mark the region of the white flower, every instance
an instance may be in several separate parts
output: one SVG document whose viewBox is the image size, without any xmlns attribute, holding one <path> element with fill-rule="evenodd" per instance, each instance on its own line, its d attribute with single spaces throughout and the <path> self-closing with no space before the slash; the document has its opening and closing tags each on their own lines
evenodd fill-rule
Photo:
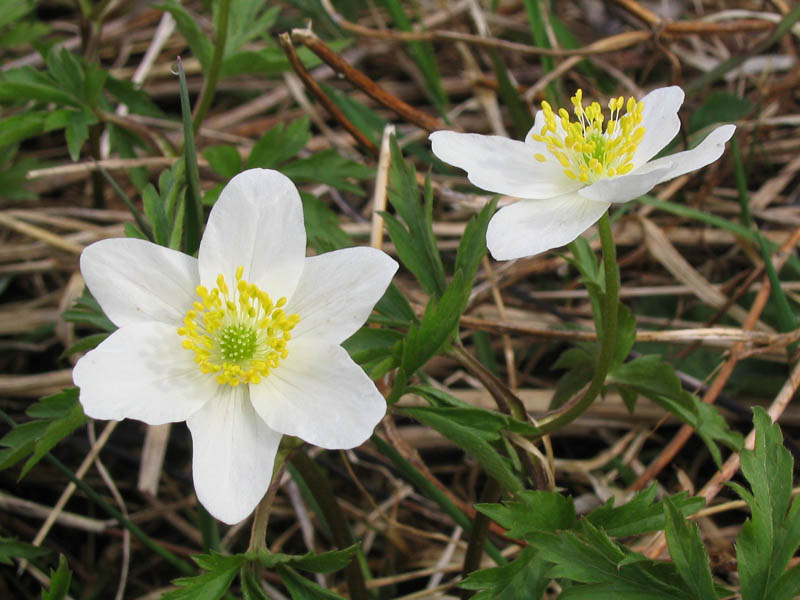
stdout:
<svg viewBox="0 0 800 600">
<path fill-rule="evenodd" d="M 517 197 L 522 200 L 498 210 L 490 222 L 487 233 L 487 245 L 495 259 L 506 260 L 535 254 L 569 243 L 599 219 L 613 203 L 627 202 L 644 194 L 658 184 L 702 167 L 718 159 L 736 127 L 724 124 L 712 131 L 697 147 L 662 158 L 651 160 L 679 132 L 680 122 L 677 114 L 684 97 L 683 90 L 674 86 L 654 90 L 638 102 L 620 97 L 609 101 L 610 116 L 603 129 L 604 116 L 598 102 L 583 108 L 581 90 L 572 99 L 575 121 L 570 121 L 570 115 L 563 107 L 556 114 L 546 101 L 535 117 L 535 123 L 523 142 L 495 136 L 438 131 L 431 134 L 432 150 L 439 159 L 467 171 L 468 178 L 475 186 L 493 192 Z"/>
<path fill-rule="evenodd" d="M 361 246 L 307 258 L 301 199 L 292 181 L 274 170 L 254 169 L 239 174 L 226 185 L 212 211 L 196 258 L 137 239 L 109 239 L 87 246 L 81 257 L 81 270 L 88 287 L 118 330 L 76 364 L 73 374 L 86 415 L 100 419 L 135 418 L 153 425 L 186 420 L 193 438 L 193 476 L 198 499 L 213 516 L 227 523 L 236 523 L 250 514 L 270 484 L 275 456 L 282 434 L 297 436 L 313 444 L 330 449 L 352 448 L 364 442 L 385 413 L 385 400 L 368 377 L 340 345 L 363 324 L 392 279 L 398 264 L 379 250 Z"/>
</svg>

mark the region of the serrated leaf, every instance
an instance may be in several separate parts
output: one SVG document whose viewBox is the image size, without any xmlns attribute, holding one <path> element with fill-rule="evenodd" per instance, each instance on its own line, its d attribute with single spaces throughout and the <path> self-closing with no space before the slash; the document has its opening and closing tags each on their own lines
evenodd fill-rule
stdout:
<svg viewBox="0 0 800 600">
<path fill-rule="evenodd" d="M 266 132 L 256 143 L 251 150 L 246 163 L 246 168 L 276 168 L 294 156 L 303 148 L 311 138 L 310 121 L 308 117 L 303 117 L 287 124 L 281 123 Z"/>
<path fill-rule="evenodd" d="M 11 566 L 14 564 L 12 559 L 21 559 L 32 560 L 49 554 L 50 550 L 11 538 L 0 537 L 0 564 Z"/>
<path fill-rule="evenodd" d="M 210 167 L 217 173 L 226 179 L 231 179 L 242 170 L 242 164 L 241 157 L 238 151 L 235 147 L 228 145 L 207 146 L 201 153 L 209 163 Z"/>
<path fill-rule="evenodd" d="M 613 497 L 584 517 L 596 527 L 600 528 L 613 537 L 625 537 L 639 535 L 664 529 L 664 509 L 662 501 L 656 501 L 657 487 L 655 483 L 637 493 L 627 502 L 619 506 L 615 506 L 615 502 Z M 698 511 L 705 505 L 702 498 L 688 496 L 685 491 L 670 497 L 673 505 L 679 510 L 681 515 L 686 517 Z"/>
<path fill-rule="evenodd" d="M 550 578 L 545 575 L 550 565 L 535 555 L 535 550 L 525 546 L 513 562 L 504 566 L 485 569 L 471 573 L 458 586 L 462 588 L 472 590 L 485 590 L 480 594 L 473 596 L 473 600 L 539 600 L 547 587 Z"/>
<path fill-rule="evenodd" d="M 717 464 L 721 465 L 721 454 L 716 442 L 721 442 L 733 450 L 739 450 L 743 442 L 741 435 L 732 431 L 714 406 L 702 402 L 695 396 L 683 390 L 672 366 L 653 355 L 648 355 L 614 366 L 609 374 L 608 381 L 620 388 L 627 388 L 648 397 L 677 416 L 686 423 L 692 426 L 705 443 Z"/>
<path fill-rule="evenodd" d="M 742 526 L 736 544 L 742 600 L 788 600 L 793 597 L 797 575 L 793 574 L 780 581 L 790 560 L 800 544 L 800 502 L 791 500 L 793 464 L 792 456 L 784 447 L 780 429 L 761 407 L 754 407 L 754 422 L 757 433 L 754 450 L 743 450 L 740 454 L 742 471 L 752 490 L 752 494 L 747 493 L 741 486 L 733 486 L 750 506 L 751 516 Z"/>
<path fill-rule="evenodd" d="M 197 555 L 192 557 L 199 566 L 207 572 L 194 577 L 179 578 L 172 582 L 180 588 L 168 592 L 162 596 L 162 600 L 217 600 L 222 597 L 229 588 L 238 571 L 247 563 L 247 559 L 242 555 L 234 555 L 230 556 L 217 554 Z"/>
<path fill-rule="evenodd" d="M 340 570 L 347 566 L 352 560 L 359 548 L 355 544 L 343 549 L 331 551 L 320 554 L 310 552 L 304 555 L 292 555 L 262 551 L 257 553 L 256 557 L 263 566 L 271 569 L 281 565 L 316 573 L 327 573 Z"/>
<path fill-rule="evenodd" d="M 59 555 L 59 565 L 56 571 L 50 571 L 50 584 L 49 589 L 43 590 L 41 596 L 43 600 L 63 600 L 68 594 L 72 574 L 68 566 L 67 560 L 63 555 Z"/>
<path fill-rule="evenodd" d="M 707 554 L 695 522 L 686 521 L 678 509 L 668 497 L 664 499 L 664 508 L 666 521 L 665 528 L 666 539 L 670 554 L 679 573 L 692 593 L 691 597 L 700 600 L 717 597 L 714 586 Z"/>
<path fill-rule="evenodd" d="M 552 531 L 574 528 L 576 521 L 576 515 L 572 498 L 556 492 L 550 492 L 535 490 L 525 490 L 518 494 L 515 500 L 508 500 L 501 503 L 483 504 L 477 504 L 476 509 L 507 529 L 506 535 L 514 539 L 524 539 L 530 533 L 540 531 Z"/>
<path fill-rule="evenodd" d="M 538 532 L 527 535 L 527 542 L 539 551 L 541 557 L 554 565 L 549 572 L 550 576 L 577 582 L 561 594 L 560 598 L 630 598 L 676 600 L 686 600 L 687 592 L 673 565 L 648 559 L 639 554 L 633 553 L 612 541 L 605 532 L 596 528 L 585 519 L 580 521 L 576 529 L 560 533 Z"/>
</svg>

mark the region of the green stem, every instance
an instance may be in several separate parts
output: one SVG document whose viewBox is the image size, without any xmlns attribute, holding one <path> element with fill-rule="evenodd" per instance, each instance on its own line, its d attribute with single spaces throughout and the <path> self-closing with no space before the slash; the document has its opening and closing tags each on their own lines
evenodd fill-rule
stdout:
<svg viewBox="0 0 800 600">
<path fill-rule="evenodd" d="M 598 222 L 598 227 L 602 246 L 606 291 L 605 298 L 602 304 L 603 318 L 603 332 L 597 331 L 601 338 L 601 345 L 592 380 L 581 397 L 576 402 L 568 404 L 568 408 L 559 414 L 544 418 L 538 424 L 543 435 L 547 434 L 562 428 L 576 419 L 591 405 L 602 389 L 613 358 L 617 339 L 618 309 L 620 284 L 618 267 L 616 259 L 616 250 L 612 235 L 609 216 L 607 211 Z"/>
<path fill-rule="evenodd" d="M 218 15 L 218 21 L 216 25 L 216 41 L 209 71 L 206 75 L 198 104 L 195 110 L 193 121 L 193 130 L 195 134 L 199 131 L 200 126 L 213 100 L 221 69 L 227 37 L 230 8 L 230 0 L 220 0 Z"/>
</svg>

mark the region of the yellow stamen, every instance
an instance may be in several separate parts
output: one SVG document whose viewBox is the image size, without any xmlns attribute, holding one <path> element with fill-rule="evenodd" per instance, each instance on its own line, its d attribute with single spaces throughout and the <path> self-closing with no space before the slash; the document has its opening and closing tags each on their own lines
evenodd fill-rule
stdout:
<svg viewBox="0 0 800 600">
<path fill-rule="evenodd" d="M 289 354 L 287 343 L 291 338 L 291 331 L 301 319 L 297 314 L 287 315 L 282 308 L 288 302 L 284 296 L 274 303 L 268 294 L 243 278 L 244 270 L 242 265 L 235 270 L 236 285 L 232 294 L 222 273 L 216 279 L 217 287 L 210 291 L 201 285 L 195 289 L 201 301 L 195 301 L 185 316 L 184 325 L 177 330 L 183 348 L 194 351 L 194 359 L 203 373 L 213 375 L 219 385 L 257 384 L 284 360 Z"/>
</svg>

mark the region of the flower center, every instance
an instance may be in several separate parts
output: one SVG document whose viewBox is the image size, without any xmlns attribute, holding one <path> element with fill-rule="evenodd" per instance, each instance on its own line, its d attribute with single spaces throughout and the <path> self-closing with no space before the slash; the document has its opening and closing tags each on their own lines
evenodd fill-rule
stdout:
<svg viewBox="0 0 800 600">
<path fill-rule="evenodd" d="M 532 138 L 547 145 L 548 153 L 562 165 L 567 176 L 588 184 L 604 178 L 627 174 L 633 169 L 632 159 L 645 133 L 645 128 L 641 126 L 643 105 L 632 97 L 625 102 L 624 97 L 612 98 L 608 104 L 610 115 L 603 130 L 604 116 L 600 105 L 596 101 L 584 108 L 582 104 L 582 90 L 579 89 L 571 99 L 576 120 L 571 122 L 569 113 L 562 107 L 558 112 L 558 119 L 548 101 L 541 102 L 545 123 L 540 132 L 532 134 Z M 537 152 L 534 157 L 542 163 L 549 160 L 547 156 Z M 625 115 L 620 114 L 625 105 Z"/>
<path fill-rule="evenodd" d="M 183 347 L 194 352 L 194 359 L 203 373 L 213 374 L 219 384 L 235 386 L 245 383 L 257 384 L 288 355 L 287 343 L 291 338 L 290 332 L 301 319 L 298 314 L 286 315 L 282 307 L 287 303 L 285 296 L 274 303 L 268 294 L 242 278 L 244 267 L 238 266 L 235 276 L 236 284 L 234 290 L 230 290 L 222 273 L 217 276 L 217 286 L 210 291 L 202 285 L 196 288 L 199 299 L 186 314 L 183 326 L 176 331 L 183 339 Z"/>
</svg>

